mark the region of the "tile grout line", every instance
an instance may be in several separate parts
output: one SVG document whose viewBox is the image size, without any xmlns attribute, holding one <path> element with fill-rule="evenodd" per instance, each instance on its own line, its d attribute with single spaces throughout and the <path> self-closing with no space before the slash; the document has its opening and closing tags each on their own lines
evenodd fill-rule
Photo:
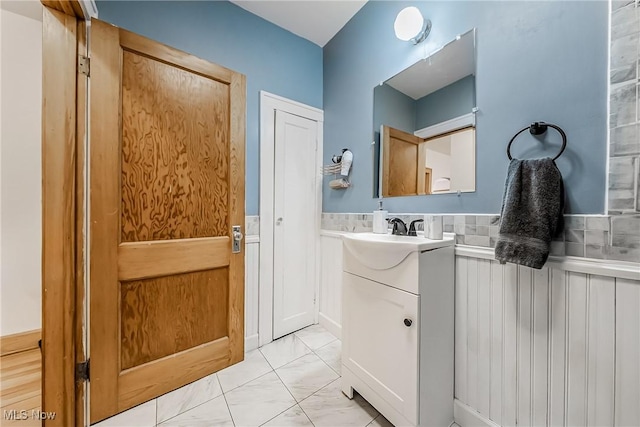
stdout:
<svg viewBox="0 0 640 427">
<path fill-rule="evenodd" d="M 224 392 L 223 392 L 218 379 L 218 384 L 220 387 L 221 394 L 207 400 L 201 403 L 175 415 L 162 421 L 163 422 L 158 422 L 158 408 L 157 397 L 156 400 L 156 427 L 160 426 L 177 417 L 193 410 L 219 397 L 224 396 Z M 215 375 L 217 380 L 217 372 L 210 375 Z M 226 403 L 226 397 L 225 400 Z M 192 384 L 194 383 L 189 383 Z M 228 404 L 227 407 L 228 409 Z"/>
<path fill-rule="evenodd" d="M 224 390 L 223 393 L 225 395 L 234 391 L 241 387 L 250 383 L 272 372 L 274 372 L 276 371 L 272 369 L 271 371 L 264 373 L 255 378 L 250 380 L 235 387 L 226 392 Z"/>
<path fill-rule="evenodd" d="M 296 404 L 289 408 L 262 424 L 262 426 L 285 412 L 296 406 L 300 407 L 300 409 L 313 427 L 315 425 L 304 409 L 300 404 L 316 394 L 336 381 L 342 378 L 341 374 L 337 372 L 330 366 L 326 362 L 322 357 L 316 353 L 316 351 L 338 340 L 337 337 L 333 340 L 314 350 L 299 337 L 295 335 L 297 331 L 293 333 L 294 337 L 300 341 L 312 353 L 307 353 L 277 368 L 279 369 L 304 357 L 310 354 L 314 355 L 335 373 L 338 375 L 338 378 L 321 387 L 313 393 L 299 401 L 292 395 L 292 396 L 296 402 Z M 290 394 L 292 393 L 278 374 L 275 368 L 274 372 Z M 263 355 L 271 367 L 272 366 L 264 354 Z"/>
<path fill-rule="evenodd" d="M 285 388 L 285 389 L 293 399 L 295 403 L 290 407 L 287 408 L 273 417 L 259 425 L 262 426 L 286 412 L 295 407 L 295 406 L 299 406 L 299 403 L 316 393 L 315 392 L 303 399 L 299 402 L 293 395 L 276 370 L 281 368 L 302 358 L 310 354 L 316 355 L 320 360 L 324 362 L 319 356 L 315 354 L 314 350 L 309 347 L 305 342 L 296 335 L 296 331 L 284 336 L 286 337 L 290 335 L 301 342 L 311 353 L 306 353 L 288 362 L 277 368 L 274 367 L 263 352 L 260 347 L 257 349 L 270 367 L 271 367 L 272 371 L 277 377 L 280 382 Z M 301 406 L 300 408 L 312 425 L 314 425 L 309 417 L 304 411 Z M 271 344 L 285 337 L 281 337 L 275 340 L 270 343 Z M 229 410 L 230 414 L 232 412 Z M 267 374 L 261 375 L 263 376 Z"/>
<path fill-rule="evenodd" d="M 226 398 L 226 394 L 223 392 L 222 391 L 222 396 L 225 402 L 226 407 L 230 417 L 231 417 L 231 420 L 234 427 L 236 426 L 235 419 L 234 421 L 233 415 L 230 409 L 228 402 Z"/>
<path fill-rule="evenodd" d="M 314 350 L 293 332 L 292 334 L 296 339 L 300 341 L 309 352 L 302 355 L 276 368 L 272 364 L 261 350 L 261 348 L 256 349 L 267 363 L 271 370 L 236 386 L 225 392 L 222 387 L 217 373 L 212 374 L 216 378 L 221 393 L 218 395 L 162 421 L 158 423 L 158 406 L 157 397 L 155 400 L 155 421 L 154 425 L 157 427 L 162 425 L 213 400 L 222 396 L 233 425 L 236 426 L 226 395 L 250 383 L 263 377 L 272 372 L 275 373 L 281 383 L 295 402 L 295 404 L 287 408 L 273 417 L 259 425 L 263 425 L 296 406 L 300 406 L 300 408 L 311 424 L 314 425 L 309 416 L 299 404 L 342 377 L 341 374 L 331 367 L 316 351 L 329 345 L 339 340 L 335 338 L 331 341 Z M 276 370 L 294 362 L 308 355 L 313 355 L 338 376 L 336 379 L 321 387 L 310 395 L 298 402 L 284 382 Z"/>
</svg>

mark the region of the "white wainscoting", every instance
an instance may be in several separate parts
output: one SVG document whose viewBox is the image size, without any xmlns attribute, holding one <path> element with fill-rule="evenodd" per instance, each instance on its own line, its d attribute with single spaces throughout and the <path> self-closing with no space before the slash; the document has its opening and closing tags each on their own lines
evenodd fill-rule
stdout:
<svg viewBox="0 0 640 427">
<path fill-rule="evenodd" d="M 245 245 L 245 351 L 247 351 L 258 348 L 258 313 L 259 269 L 259 236 L 256 235 L 246 236 Z"/>
<path fill-rule="evenodd" d="M 345 233 L 322 230 L 320 239 L 321 243 L 320 285 L 319 296 L 319 323 L 339 339 L 341 339 L 342 284 L 342 240 L 341 236 Z"/>
<path fill-rule="evenodd" d="M 552 258 L 542 270 L 495 262 L 492 249 L 458 246 L 456 252 L 455 418 L 459 426 L 640 426 L 640 264 L 565 257 Z M 342 233 L 323 230 L 321 236 L 320 323 L 339 337 L 341 325 L 342 257 Z"/>
<path fill-rule="evenodd" d="M 555 258 L 540 270 L 495 262 L 491 249 L 468 250 L 460 249 L 456 258 L 456 327 L 455 394 L 458 411 L 472 412 L 487 425 L 520 426 L 640 426 L 640 280 L 637 265 L 626 263 L 603 263 L 585 259 Z"/>
</svg>

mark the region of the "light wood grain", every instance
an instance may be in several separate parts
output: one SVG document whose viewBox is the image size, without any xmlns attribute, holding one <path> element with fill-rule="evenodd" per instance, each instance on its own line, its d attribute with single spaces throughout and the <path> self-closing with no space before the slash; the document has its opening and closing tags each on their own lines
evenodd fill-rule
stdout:
<svg viewBox="0 0 640 427">
<path fill-rule="evenodd" d="M 142 37 L 94 20 L 91 48 L 92 66 L 91 147 L 91 259 L 96 261 L 91 266 L 91 422 L 95 422 L 186 384 L 243 359 L 244 350 L 244 251 L 231 255 L 231 225 L 240 225 L 244 230 L 245 86 L 244 76 Z"/>
<path fill-rule="evenodd" d="M 88 139 L 88 78 L 84 73 L 77 73 L 76 94 L 77 111 L 76 118 L 76 218 L 76 255 L 75 306 L 75 362 L 79 363 L 86 360 L 85 343 L 87 337 L 86 312 L 85 266 L 86 262 L 86 237 L 87 216 L 85 210 L 86 201 L 85 196 L 86 184 L 85 177 L 87 165 L 86 158 Z M 85 401 L 86 381 L 75 381 L 75 427 L 83 427 L 85 422 Z M 80 20 L 77 27 L 77 43 L 78 55 L 88 57 L 87 34 L 87 26 L 86 21 Z"/>
<path fill-rule="evenodd" d="M 428 190 L 426 186 L 426 182 L 421 172 L 423 167 L 425 167 L 426 163 L 426 159 L 427 147 L 425 142 L 421 141 L 418 145 L 418 153 L 416 161 L 416 190 L 418 195 L 424 195 L 430 193 L 430 189 Z"/>
<path fill-rule="evenodd" d="M 117 265 L 117 256 L 120 233 L 118 215 L 121 201 L 119 191 L 120 161 L 119 124 L 120 98 L 120 67 L 121 53 L 118 41 L 118 28 L 98 20 L 92 20 L 91 48 L 92 66 L 91 76 L 90 135 L 91 146 L 89 164 L 91 180 L 90 185 L 91 234 L 90 247 L 90 281 L 91 285 L 90 300 L 90 340 L 92 353 L 90 411 L 91 422 L 98 421 L 118 412 L 118 389 L 117 380 L 120 370 L 118 306 L 119 308 L 119 287 Z"/>
<path fill-rule="evenodd" d="M 86 245 L 86 227 L 85 196 L 86 184 L 85 180 L 86 166 L 86 157 L 88 138 L 87 132 L 88 98 L 88 76 L 82 73 L 77 73 L 76 95 L 77 99 L 76 130 L 76 223 L 76 246 L 75 317 L 75 345 L 76 363 L 84 362 L 87 358 L 85 351 L 86 330 L 85 283 Z M 76 381 L 75 407 L 76 411 L 75 416 L 76 427 L 83 427 L 85 415 L 85 395 L 86 381 Z M 78 55 L 88 56 L 87 37 L 87 22 L 82 20 L 78 22 L 77 35 L 77 43 Z"/>
<path fill-rule="evenodd" d="M 151 58 L 155 58 L 168 64 L 171 64 L 180 68 L 194 72 L 226 84 L 231 84 L 232 80 L 237 73 L 231 70 L 189 54 L 174 48 L 125 30 L 120 29 L 120 42 L 122 47 L 128 51 L 141 53 Z"/>
<path fill-rule="evenodd" d="M 85 19 L 84 14 L 82 8 L 80 4 L 77 0 L 41 0 L 41 3 L 45 6 L 51 9 L 58 11 L 67 15 L 73 17 L 80 19 Z"/>
<path fill-rule="evenodd" d="M 382 180 L 381 184 L 382 188 L 380 190 L 384 197 L 389 197 L 390 193 L 389 190 L 390 172 L 389 157 L 391 152 L 390 148 L 390 128 L 387 126 L 382 126 L 380 136 L 381 140 L 383 157 L 382 160 L 383 165 L 382 170 Z"/>
<path fill-rule="evenodd" d="M 1 426 L 38 426 L 42 424 L 38 421 L 32 419 L 20 420 L 7 420 L 4 415 L 6 411 L 15 410 L 19 411 L 26 410 L 29 417 L 32 410 L 39 410 L 41 405 L 41 353 L 39 349 L 28 350 L 0 357 L 0 409 L 2 413 Z"/>
<path fill-rule="evenodd" d="M 122 372 L 119 379 L 120 392 L 119 401 L 119 407 L 121 411 L 177 388 L 217 371 L 228 365 L 228 353 L 230 349 L 229 337 L 225 337 L 189 350 L 157 360 L 145 365 L 127 370 Z"/>
<path fill-rule="evenodd" d="M 383 148 L 383 196 L 388 197 L 410 195 L 425 194 L 423 169 L 426 161 L 426 147 L 422 144 L 422 139 L 413 135 L 391 127 L 383 126 L 383 131 L 381 135 Z"/>
<path fill-rule="evenodd" d="M 122 199 L 121 222 L 123 242 L 222 236 L 227 235 L 229 228 L 227 211 L 229 168 L 229 89 L 227 85 L 142 55 L 124 51 L 122 70 Z M 216 210 L 215 216 L 210 212 L 214 206 Z"/>
<path fill-rule="evenodd" d="M 245 137 L 246 119 L 245 115 L 246 97 L 246 76 L 234 72 L 230 87 L 231 95 L 230 100 L 231 104 L 230 145 L 230 193 L 229 208 L 231 225 L 239 225 L 245 232 Z M 245 295 L 244 277 L 245 273 L 245 256 L 244 245 L 240 244 L 241 253 L 231 255 L 229 270 L 229 318 L 230 364 L 242 361 L 244 357 L 244 313 L 245 305 L 244 301 Z"/>
<path fill-rule="evenodd" d="M 3 356 L 36 348 L 38 348 L 38 342 L 41 338 L 41 329 L 29 331 L 0 337 L 0 356 Z"/>
<path fill-rule="evenodd" d="M 121 243 L 118 249 L 118 273 L 120 281 L 134 280 L 213 269 L 229 265 L 230 255 L 228 249 L 231 241 L 228 236 L 220 237 L 192 239 L 183 239 L 130 243 Z"/>
<path fill-rule="evenodd" d="M 76 64 L 77 58 L 76 35 L 76 18 L 45 7 L 43 11 L 43 137 L 42 157 L 43 253 L 42 257 L 43 315 L 43 347 L 42 402 L 43 410 L 57 413 L 56 419 L 44 422 L 46 426 L 69 426 L 75 424 L 75 339 L 74 334 L 75 292 L 75 223 L 76 97 Z"/>
<path fill-rule="evenodd" d="M 425 167 L 425 175 L 424 179 L 425 183 L 424 182 L 425 190 L 425 194 L 431 194 L 432 184 L 432 169 L 427 167 Z"/>
<path fill-rule="evenodd" d="M 229 291 L 228 268 L 218 269 L 123 283 L 121 287 L 121 369 L 124 370 L 227 336 L 227 303 Z"/>
</svg>

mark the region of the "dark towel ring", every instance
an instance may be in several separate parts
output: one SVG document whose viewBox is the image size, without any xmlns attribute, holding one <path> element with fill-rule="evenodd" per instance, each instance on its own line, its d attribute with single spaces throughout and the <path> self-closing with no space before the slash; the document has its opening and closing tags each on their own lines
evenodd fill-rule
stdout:
<svg viewBox="0 0 640 427">
<path fill-rule="evenodd" d="M 566 147 L 567 140 L 565 132 L 558 126 L 556 125 L 543 122 L 536 122 L 524 128 L 516 133 L 509 142 L 507 148 L 507 155 L 510 161 L 512 157 L 510 153 L 510 148 L 515 138 L 523 132 L 528 129 L 532 135 L 540 135 L 546 132 L 548 127 L 551 127 L 555 129 L 561 134 L 563 143 L 562 144 L 561 150 L 553 159 L 554 161 L 560 157 L 564 151 Z"/>
</svg>

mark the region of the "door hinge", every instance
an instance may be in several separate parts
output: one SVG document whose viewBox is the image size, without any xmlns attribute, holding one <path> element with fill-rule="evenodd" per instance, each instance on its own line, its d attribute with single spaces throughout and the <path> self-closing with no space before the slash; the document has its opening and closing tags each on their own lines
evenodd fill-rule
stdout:
<svg viewBox="0 0 640 427">
<path fill-rule="evenodd" d="M 75 379 L 76 377 L 76 382 L 80 382 L 89 381 L 90 377 L 90 359 L 87 359 L 86 361 L 76 364 L 76 372 Z"/>
<path fill-rule="evenodd" d="M 86 76 L 90 76 L 90 60 L 91 59 L 86 56 L 82 55 L 78 55 L 78 72 Z"/>
</svg>

